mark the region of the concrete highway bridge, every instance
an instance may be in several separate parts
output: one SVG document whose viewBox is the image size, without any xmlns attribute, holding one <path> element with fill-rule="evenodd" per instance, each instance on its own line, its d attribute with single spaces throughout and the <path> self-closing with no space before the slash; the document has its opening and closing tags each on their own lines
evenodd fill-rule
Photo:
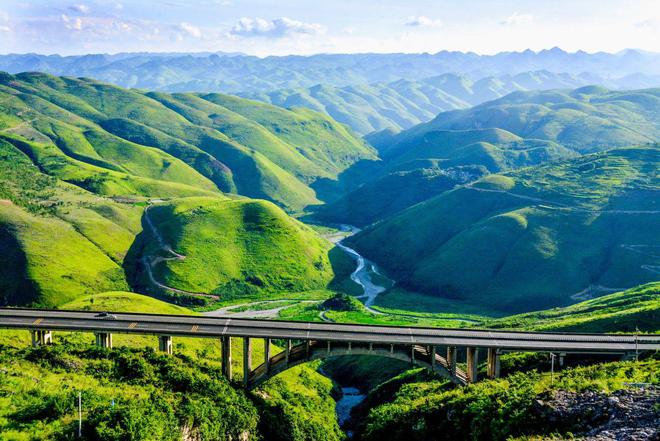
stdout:
<svg viewBox="0 0 660 441">
<path fill-rule="evenodd" d="M 222 318 L 132 313 L 112 313 L 103 318 L 96 312 L 6 308 L 0 308 L 0 328 L 25 329 L 31 331 L 32 345 L 36 346 L 52 343 L 52 331 L 90 332 L 95 334 L 96 345 L 107 348 L 112 347 L 112 334 L 144 334 L 158 336 L 159 350 L 171 354 L 173 337 L 215 338 L 219 340 L 222 350 L 222 371 L 231 380 L 231 338 L 243 339 L 243 382 L 249 390 L 277 374 L 299 364 L 318 359 L 350 355 L 372 355 L 400 360 L 429 369 L 457 384 L 466 384 L 477 380 L 478 353 L 487 353 L 487 376 L 492 379 L 499 376 L 500 354 L 507 352 L 537 352 L 552 353 L 559 357 L 559 364 L 567 354 L 601 354 L 631 358 L 640 353 L 660 350 L 660 335 L 588 334 L 498 331 L 490 330 L 405 327 Z M 263 362 L 255 367 L 252 358 L 252 343 L 254 339 L 265 339 L 265 354 Z M 271 356 L 269 343 L 275 339 L 285 342 L 281 353 Z M 465 354 L 466 371 L 457 368 L 457 352 Z"/>
</svg>

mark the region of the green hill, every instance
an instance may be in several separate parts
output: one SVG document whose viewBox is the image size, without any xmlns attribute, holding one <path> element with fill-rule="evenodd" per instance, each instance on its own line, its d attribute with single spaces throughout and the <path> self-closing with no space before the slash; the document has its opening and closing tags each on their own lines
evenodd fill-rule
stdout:
<svg viewBox="0 0 660 441">
<path fill-rule="evenodd" d="M 660 167 L 660 147 L 638 147 L 613 150 L 566 161 L 483 178 L 472 185 L 457 188 L 423 202 L 369 228 L 349 239 L 349 243 L 383 268 L 404 287 L 442 297 L 509 312 L 521 312 L 570 304 L 596 293 L 617 290 L 657 280 L 658 275 L 660 239 L 655 232 L 659 230 L 660 184 L 658 171 Z"/>
<path fill-rule="evenodd" d="M 0 304 L 54 307 L 98 292 L 138 290 L 163 294 L 159 282 L 196 293 L 234 294 L 300 290 L 327 286 L 334 274 L 328 258 L 329 244 L 270 202 L 225 197 L 220 188 L 239 190 L 243 178 L 259 187 L 261 174 L 249 167 L 238 172 L 231 170 L 207 152 L 173 135 L 201 133 L 248 150 L 209 126 L 195 125 L 154 99 L 140 93 L 89 81 L 28 74 L 17 77 L 4 77 L 0 86 Z M 366 148 L 341 127 L 324 116 L 303 112 L 289 112 L 273 107 L 238 99 L 231 102 L 244 113 L 272 112 L 280 116 L 278 130 L 291 142 L 300 137 L 301 128 L 310 123 L 310 157 L 303 160 L 326 178 L 351 162 L 354 148 Z M 286 194 L 281 205 L 303 207 L 315 193 L 304 182 L 304 168 L 299 177 L 279 169 L 278 176 L 299 190 L 289 192 L 275 185 L 257 193 Z M 173 249 L 187 254 L 185 261 L 154 263 L 150 259 L 164 257 L 145 220 L 151 214 Z M 208 111 L 206 101 L 193 95 L 158 97 L 171 105 L 188 101 Z M 263 127 L 236 113 L 233 117 L 246 127 Z M 171 200 L 145 211 L 149 199 Z M 187 106 L 188 118 L 204 113 Z M 150 278 L 144 263 L 148 260 L 154 268 Z M 271 138 L 280 140 L 264 127 L 260 129 Z M 344 137 L 354 142 L 338 145 Z M 318 139 L 313 136 L 325 130 L 329 131 Z M 219 104 L 207 103 L 219 112 Z M 170 124 L 172 135 L 163 132 Z M 252 150 L 251 158 L 261 156 Z"/>
<path fill-rule="evenodd" d="M 588 83 L 594 79 L 544 71 L 523 72 L 517 75 L 487 76 L 476 80 L 462 74 L 449 73 L 415 80 L 410 77 L 389 82 L 381 82 L 370 84 L 359 83 L 341 87 L 324 84 L 306 88 L 284 89 L 269 91 L 244 92 L 240 95 L 288 108 L 305 107 L 326 113 L 336 120 L 348 125 L 357 133 L 364 135 L 385 129 L 404 130 L 431 120 L 440 112 L 466 108 L 499 98 L 511 92 L 518 91 L 579 87 Z"/>
<path fill-rule="evenodd" d="M 153 265 L 153 276 L 160 282 L 170 287 L 193 293 L 214 293 L 226 297 L 236 295 L 278 291 L 283 292 L 300 291 L 326 287 L 333 277 L 333 271 L 328 256 L 331 244 L 320 238 L 313 230 L 294 220 L 273 204 L 265 201 L 243 200 L 226 200 L 215 198 L 186 198 L 152 206 L 145 213 L 145 231 L 135 245 L 136 253 L 135 260 L 140 261 L 146 256 L 159 256 L 165 248 L 175 250 L 177 254 L 186 258 L 161 259 Z"/>
<path fill-rule="evenodd" d="M 141 208 L 129 203 L 120 203 L 93 194 L 40 172 L 29 158 L 12 144 L 0 140 L 0 250 L 0 304 L 35 304 L 46 307 L 56 306 L 79 296 L 101 291 L 129 289 L 122 267 L 122 262 L 140 228 Z"/>
<path fill-rule="evenodd" d="M 572 305 L 567 307 L 522 314 L 486 322 L 480 325 L 487 328 L 501 328 L 545 331 L 602 333 L 607 332 L 625 332 L 632 333 L 638 330 L 642 332 L 660 332 L 660 283 L 656 282 L 629 289 L 623 292 L 607 295 Z"/>
<path fill-rule="evenodd" d="M 617 147 L 651 143 L 660 139 L 660 116 L 658 112 L 660 93 L 658 89 L 617 92 L 598 87 L 585 87 L 574 90 L 554 90 L 535 92 L 515 92 L 498 99 L 464 110 L 442 112 L 434 120 L 398 133 L 386 130 L 365 137 L 378 149 L 382 160 L 369 167 L 343 173 L 339 179 L 350 183 L 346 186 L 350 191 L 337 201 L 332 201 L 325 207 L 320 208 L 317 217 L 327 221 L 349 223 L 364 226 L 392 215 L 401 210 L 454 187 L 477 179 L 485 172 L 496 173 L 575 157 L 581 154 Z M 453 179 L 429 180 L 429 175 L 438 174 L 429 170 L 440 169 Z M 465 174 L 462 167 L 481 167 L 483 172 Z M 383 199 L 381 189 L 389 196 Z"/>
<path fill-rule="evenodd" d="M 373 151 L 342 126 L 326 116 L 310 111 L 291 111 L 243 99 L 219 95 L 144 93 L 85 79 L 58 77 L 35 73 L 12 75 L 1 73 L 0 78 L 0 136 L 29 155 L 42 170 L 61 179 L 109 196 L 141 195 L 146 196 L 188 196 L 222 192 L 234 192 L 245 196 L 268 199 L 291 211 L 298 211 L 319 200 L 310 186 L 318 179 L 333 179 L 343 170 L 360 159 L 375 157 Z"/>
<path fill-rule="evenodd" d="M 599 87 L 589 86 L 572 90 L 553 90 L 526 92 L 514 92 L 501 98 L 467 109 L 440 113 L 434 120 L 417 126 L 399 135 L 390 149 L 403 148 L 435 131 L 459 131 L 481 129 L 502 129 L 523 138 L 553 141 L 580 152 L 587 152 L 628 145 L 655 142 L 660 136 L 660 120 L 658 112 L 660 105 L 660 89 L 652 89 L 629 91 L 612 91 Z"/>
</svg>

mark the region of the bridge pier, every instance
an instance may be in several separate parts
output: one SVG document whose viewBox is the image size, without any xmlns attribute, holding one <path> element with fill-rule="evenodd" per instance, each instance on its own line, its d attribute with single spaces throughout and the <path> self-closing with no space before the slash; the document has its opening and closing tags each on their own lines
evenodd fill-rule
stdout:
<svg viewBox="0 0 660 441">
<path fill-rule="evenodd" d="M 265 338 L 264 341 L 264 365 L 267 373 L 269 373 L 271 369 L 270 360 L 270 347 L 271 339 L 269 338 Z"/>
<path fill-rule="evenodd" d="M 52 344 L 52 331 L 46 330 L 30 330 L 31 338 L 31 342 L 33 347 L 42 346 L 48 344 Z"/>
<path fill-rule="evenodd" d="M 467 347 L 467 379 L 469 383 L 473 383 L 477 381 L 478 373 L 477 375 L 478 357 L 478 348 L 474 347 Z"/>
<path fill-rule="evenodd" d="M 243 340 L 243 384 L 246 386 L 248 382 L 249 376 L 252 369 L 252 356 L 251 341 L 249 337 L 244 337 Z"/>
<path fill-rule="evenodd" d="M 559 354 L 559 367 L 562 368 L 564 364 L 566 353 L 564 352 L 560 353 Z"/>
<path fill-rule="evenodd" d="M 457 362 L 456 357 L 456 347 L 449 346 L 448 348 L 447 346 L 447 354 L 446 358 L 449 370 L 452 375 L 455 375 L 456 371 L 456 366 Z"/>
<path fill-rule="evenodd" d="M 411 363 L 413 366 L 416 365 L 415 352 L 415 346 L 413 345 L 411 345 L 411 354 L 410 352 Z"/>
<path fill-rule="evenodd" d="M 231 336 L 223 336 L 221 339 L 222 365 L 222 372 L 225 377 L 230 381 L 232 377 L 232 369 L 231 362 L 232 364 L 232 359 Z"/>
<path fill-rule="evenodd" d="M 112 348 L 113 346 L 112 334 L 111 333 L 103 332 L 96 332 L 95 335 L 95 344 L 100 347 L 105 348 Z"/>
<path fill-rule="evenodd" d="M 289 362 L 291 347 L 291 340 L 289 339 L 287 339 L 285 345 L 285 366 L 288 366 Z M 329 341 L 328 344 L 328 348 L 330 344 L 330 342 Z"/>
<path fill-rule="evenodd" d="M 164 352 L 168 354 L 172 354 L 173 352 L 172 336 L 166 335 L 159 335 L 158 337 L 159 347 L 159 351 Z"/>
<path fill-rule="evenodd" d="M 489 379 L 499 378 L 500 374 L 500 354 L 499 349 L 495 348 L 488 348 L 487 359 L 487 374 Z"/>
<path fill-rule="evenodd" d="M 432 370 L 435 370 L 436 366 L 436 350 L 437 352 L 436 346 L 431 346 L 430 350 L 431 358 L 431 362 Z"/>
<path fill-rule="evenodd" d="M 310 340 L 306 340 L 305 343 L 305 357 L 306 359 L 310 359 L 311 351 L 311 342 Z"/>
</svg>

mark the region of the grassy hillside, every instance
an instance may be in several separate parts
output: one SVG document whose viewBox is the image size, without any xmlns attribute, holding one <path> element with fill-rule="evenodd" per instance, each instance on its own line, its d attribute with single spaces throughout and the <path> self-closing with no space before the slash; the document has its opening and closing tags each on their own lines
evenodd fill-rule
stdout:
<svg viewBox="0 0 660 441">
<path fill-rule="evenodd" d="M 285 107 L 304 107 L 327 113 L 335 120 L 347 124 L 357 133 L 364 135 L 388 128 L 398 130 L 407 129 L 417 124 L 431 120 L 440 112 L 468 107 L 499 98 L 513 91 L 564 88 L 571 88 L 586 85 L 591 79 L 563 74 L 556 74 L 546 71 L 537 71 L 497 77 L 489 76 L 474 80 L 465 75 L 450 73 L 414 80 L 408 78 L 370 84 L 358 84 L 340 87 L 328 85 L 317 85 L 307 88 L 285 89 L 261 92 L 242 93 L 241 95 Z"/>
<path fill-rule="evenodd" d="M 570 90 L 553 90 L 533 92 L 515 92 L 498 99 L 468 109 L 442 112 L 433 120 L 395 134 L 392 130 L 383 130 L 366 137 L 378 150 L 382 161 L 342 174 L 341 178 L 349 192 L 339 199 L 318 210 L 317 218 L 327 221 L 365 225 L 375 222 L 460 184 L 475 180 L 485 172 L 496 173 L 574 157 L 586 153 L 614 147 L 653 143 L 660 139 L 660 116 L 657 110 L 660 99 L 660 92 L 656 89 L 617 92 L 593 86 Z M 428 180 L 430 169 L 439 169 L 454 177 L 450 179 Z M 481 167 L 482 173 L 464 173 L 463 167 Z M 383 199 L 381 191 L 392 196 Z"/>
<path fill-rule="evenodd" d="M 318 237 L 314 231 L 289 217 L 275 205 L 266 201 L 232 200 L 213 198 L 187 198 L 152 206 L 145 214 L 162 239 L 155 235 L 153 229 L 147 227 L 136 247 L 142 246 L 139 256 L 160 255 L 164 243 L 186 258 L 165 260 L 155 264 L 154 277 L 165 285 L 190 292 L 217 293 L 225 298 L 240 295 L 279 291 L 300 291 L 324 287 L 332 280 L 333 272 L 328 255 L 331 244 Z"/>
<path fill-rule="evenodd" d="M 350 244 L 376 262 L 403 286 L 440 297 L 508 312 L 521 312 L 570 304 L 602 292 L 610 292 L 657 280 L 659 237 L 654 233 L 658 228 L 660 147 L 639 147 L 613 150 L 572 160 L 484 178 L 470 186 L 458 188 L 414 206 L 348 239 Z"/>
<path fill-rule="evenodd" d="M 568 369 L 554 375 L 554 382 L 549 376 L 536 373 L 517 373 L 503 379 L 483 381 L 466 387 L 452 388 L 445 382 L 431 379 L 422 372 L 408 372 L 374 389 L 364 405 L 367 414 L 357 433 L 361 440 L 379 440 L 384 438 L 395 440 L 455 439 L 462 440 L 485 439 L 501 440 L 508 439 L 564 439 L 586 434 L 592 427 L 604 427 L 614 412 L 606 405 L 633 394 L 638 401 L 646 392 L 630 389 L 630 383 L 650 383 L 656 386 L 660 383 L 657 373 L 660 366 L 660 361 L 651 359 L 643 362 L 620 362 Z M 625 418 L 624 427 L 639 423 L 633 416 L 625 417 L 619 408 L 618 419 Z M 652 418 L 657 418 L 657 409 L 650 411 Z M 576 399 L 572 404 L 561 399 Z M 579 407 L 581 401 L 588 404 Z M 618 396 L 608 397 L 616 392 Z"/>
<path fill-rule="evenodd" d="M 588 86 L 572 90 L 554 90 L 527 92 L 515 92 L 498 99 L 468 109 L 440 113 L 435 119 L 425 124 L 421 124 L 397 136 L 390 150 L 403 149 L 430 134 L 440 131 L 466 131 L 478 129 L 502 129 L 523 138 L 553 141 L 565 147 L 582 152 L 597 151 L 602 149 L 657 141 L 660 136 L 660 119 L 658 113 L 660 89 L 652 89 L 629 91 L 611 91 L 601 87 Z"/>
<path fill-rule="evenodd" d="M 163 256 L 162 246 L 149 227 L 144 214 L 146 203 L 140 198 L 106 198 L 92 192 L 97 187 L 81 188 L 42 172 L 18 145 L 37 144 L 12 138 L 12 142 L 0 140 L 0 278 L 0 304 L 56 307 L 80 297 L 105 291 L 139 289 L 163 294 L 146 275 L 145 260 Z M 326 286 L 333 278 L 334 272 L 328 257 L 330 245 L 310 230 L 287 216 L 281 209 L 266 201 L 230 200 L 217 193 L 190 188 L 192 193 L 216 195 L 211 197 L 177 199 L 148 211 L 160 233 L 171 247 L 186 254 L 186 260 L 152 264 L 155 281 L 194 292 L 216 292 L 228 296 L 249 293 L 298 291 Z"/>
<path fill-rule="evenodd" d="M 2 73 L 0 77 L 0 137 L 28 154 L 42 170 L 61 179 L 108 196 L 142 195 L 151 197 L 200 195 L 221 192 L 235 192 L 247 196 L 268 199 L 291 211 L 297 211 L 319 200 L 310 186 L 318 179 L 334 179 L 338 173 L 360 159 L 374 157 L 372 150 L 342 126 L 326 116 L 310 111 L 291 111 L 238 98 L 218 95 L 143 93 L 85 79 L 62 78 L 32 72 L 14 76 Z"/>
<path fill-rule="evenodd" d="M 109 290 L 128 290 L 122 267 L 122 262 L 140 228 L 141 208 L 129 203 L 124 204 L 100 197 L 41 173 L 27 156 L 11 144 L 0 140 L 0 250 L 0 304 L 35 304 L 47 307 L 55 306 L 82 295 Z"/>
<path fill-rule="evenodd" d="M 124 439 L 147 440 L 176 440 L 184 436 L 196 436 L 202 439 L 283 439 L 295 441 L 323 438 L 332 441 L 344 439 L 336 423 L 331 381 L 315 371 L 315 366 L 300 366 L 277 376 L 253 393 L 246 393 L 239 384 L 229 382 L 221 375 L 220 348 L 217 342 L 209 339 L 174 338 L 174 355 L 170 356 L 154 352 L 156 340 L 153 336 L 114 335 L 115 349 L 107 350 L 93 347 L 90 334 L 56 332 L 53 346 L 33 349 L 29 347 L 29 337 L 26 331 L 0 330 L 0 416 L 0 431 L 5 439 L 19 440 L 38 439 L 69 439 L 77 433 L 77 394 L 82 393 L 83 415 L 83 435 L 85 439 L 108 440 Z M 192 311 L 132 293 L 109 292 L 78 299 L 61 306 L 67 309 L 81 309 L 180 314 L 194 314 Z M 242 342 L 235 338 L 232 343 L 235 378 L 240 383 Z M 253 361 L 263 360 L 263 345 L 256 339 L 253 345 Z M 271 353 L 280 351 L 273 345 Z"/>
<path fill-rule="evenodd" d="M 482 323 L 480 326 L 491 328 L 502 328 L 547 331 L 586 332 L 634 332 L 638 329 L 642 332 L 660 332 L 660 283 L 650 283 L 621 292 L 600 297 L 565 307 L 517 315 Z"/>
</svg>

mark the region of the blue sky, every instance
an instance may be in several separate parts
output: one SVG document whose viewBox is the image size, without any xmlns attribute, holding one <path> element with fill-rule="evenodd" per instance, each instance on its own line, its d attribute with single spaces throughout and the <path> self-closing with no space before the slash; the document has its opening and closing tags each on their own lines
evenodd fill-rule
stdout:
<svg viewBox="0 0 660 441">
<path fill-rule="evenodd" d="M 634 48 L 660 52 L 660 0 L 539 0 L 535 1 L 507 0 L 420 1 L 390 0 L 186 0 L 72 0 L 0 0 L 0 53 L 27 52 L 71 54 L 149 51 L 238 51 L 261 56 L 293 54 L 368 52 L 436 52 L 442 50 L 458 50 L 489 54 L 507 50 L 542 49 L 558 46 L 569 51 L 579 50 L 616 52 L 625 48 Z"/>
</svg>

